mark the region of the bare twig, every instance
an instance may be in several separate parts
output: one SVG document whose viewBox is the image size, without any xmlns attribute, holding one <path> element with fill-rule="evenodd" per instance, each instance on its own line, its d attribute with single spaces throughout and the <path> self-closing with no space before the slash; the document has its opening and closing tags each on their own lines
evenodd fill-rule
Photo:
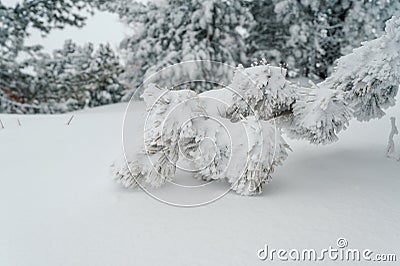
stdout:
<svg viewBox="0 0 400 266">
<path fill-rule="evenodd" d="M 21 126 L 22 125 L 19 118 L 16 120 L 18 121 L 18 125 Z"/>
<path fill-rule="evenodd" d="M 4 129 L 5 128 L 3 123 L 1 119 L 0 120 L 0 124 L 2 129 Z"/>
<path fill-rule="evenodd" d="M 72 115 L 67 124 L 67 125 L 71 125 L 70 124 L 74 117 L 74 115 Z"/>
<path fill-rule="evenodd" d="M 394 154 L 395 150 L 394 136 L 399 134 L 398 130 L 396 126 L 396 121 L 395 117 L 392 117 L 390 118 L 391 122 L 391 130 L 389 135 L 388 144 L 386 150 L 386 156 L 389 158 L 393 157 L 392 154 Z"/>
</svg>

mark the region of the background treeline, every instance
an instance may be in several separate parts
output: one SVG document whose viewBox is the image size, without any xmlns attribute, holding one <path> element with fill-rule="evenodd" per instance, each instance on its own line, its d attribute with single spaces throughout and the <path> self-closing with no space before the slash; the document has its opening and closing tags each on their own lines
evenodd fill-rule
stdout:
<svg viewBox="0 0 400 266">
<path fill-rule="evenodd" d="M 129 0 L 25 0 L 13 7 L 8 7 L 0 2 L 0 112 L 19 113 L 53 113 L 69 111 L 127 100 L 146 77 L 167 65 L 195 59 L 220 61 L 233 65 L 249 65 L 257 59 L 266 58 L 271 64 L 287 66 L 289 78 L 307 78 L 318 81 L 326 78 L 332 71 L 336 59 L 350 52 L 363 41 L 375 38 L 382 34 L 387 19 L 400 13 L 400 0 L 267 0 L 177 0 L 151 1 L 146 4 Z M 118 14 L 122 22 L 133 29 L 132 34 L 122 39 L 118 51 L 114 51 L 107 43 L 96 48 L 90 43 L 80 46 L 68 39 L 63 46 L 49 54 L 45 53 L 40 45 L 27 46 L 24 42 L 33 28 L 46 35 L 55 29 L 71 26 L 84 27 L 88 13 L 106 11 Z M 176 75 L 189 74 L 182 71 Z M 215 74 L 223 70 L 214 69 Z"/>
</svg>

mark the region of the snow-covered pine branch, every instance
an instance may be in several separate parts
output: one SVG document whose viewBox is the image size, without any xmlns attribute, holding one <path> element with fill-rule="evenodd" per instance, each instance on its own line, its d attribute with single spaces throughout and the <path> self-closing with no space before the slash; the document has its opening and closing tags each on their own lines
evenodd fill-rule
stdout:
<svg viewBox="0 0 400 266">
<path fill-rule="evenodd" d="M 392 18 L 387 24 L 385 35 L 375 40 L 365 43 L 351 54 L 340 59 L 334 74 L 327 80 L 309 88 L 294 84 L 286 80 L 286 69 L 270 66 L 262 62 L 248 68 L 238 67 L 229 86 L 221 89 L 200 93 L 187 90 L 175 91 L 160 89 L 153 85 L 147 87 L 143 95 L 148 108 L 149 127 L 145 127 L 144 137 L 145 147 L 131 159 L 127 155 L 128 165 L 133 169 L 130 174 L 125 165 L 117 167 L 115 177 L 127 186 L 132 186 L 138 182 L 150 186 L 156 187 L 164 183 L 175 174 L 176 166 L 183 158 L 191 159 L 185 163 L 198 170 L 195 176 L 205 180 L 226 180 L 237 193 L 244 195 L 253 195 L 262 192 L 262 185 L 269 182 L 274 167 L 281 164 L 287 158 L 289 147 L 282 136 L 282 130 L 290 137 L 306 139 L 315 144 L 325 144 L 338 140 L 337 134 L 346 128 L 353 115 L 360 120 L 366 120 L 384 115 L 382 109 L 392 105 L 400 83 L 399 75 L 400 65 L 400 19 Z M 177 115 L 170 113 L 179 105 L 180 109 Z M 218 123 L 211 123 L 213 119 Z M 211 145 L 206 140 L 212 141 Z"/>
<path fill-rule="evenodd" d="M 298 86 L 286 80 L 285 78 L 287 70 L 281 67 L 275 67 L 271 66 L 264 60 L 255 63 L 252 67 L 246 68 L 239 66 L 229 87 L 235 92 L 233 105 L 227 111 L 229 117 L 233 120 L 238 120 L 240 115 L 245 116 L 253 114 L 255 110 L 262 120 L 268 120 L 291 111 L 292 106 L 296 99 Z"/>
<path fill-rule="evenodd" d="M 137 147 L 136 152 L 127 154 L 128 165 L 124 164 L 123 160 L 114 164 L 114 178 L 126 187 L 135 187 L 139 185 L 146 187 L 158 187 L 162 185 L 175 174 L 176 167 L 176 163 L 178 159 L 178 143 L 181 131 L 179 127 L 181 119 L 187 119 L 188 117 L 169 116 L 169 113 L 180 103 L 184 101 L 193 99 L 196 95 L 194 91 L 187 90 L 173 91 L 161 88 L 154 84 L 150 84 L 143 93 L 142 97 L 146 103 L 147 113 L 144 126 L 144 132 L 138 136 L 144 135 L 144 144 Z M 182 112 L 183 115 L 195 116 L 200 110 L 196 108 L 191 100 L 192 105 L 186 105 L 187 109 Z M 142 141 L 138 141 L 139 145 L 143 143 Z M 143 127 L 139 127 L 140 131 Z"/>
<path fill-rule="evenodd" d="M 327 79 L 318 85 L 322 89 L 333 89 L 343 91 L 345 100 L 354 111 L 354 117 L 361 121 L 367 121 L 374 118 L 380 118 L 385 114 L 383 110 L 395 104 L 395 97 L 398 91 L 400 82 L 400 17 L 394 17 L 387 21 L 384 35 L 377 39 L 368 42 L 364 42 L 360 48 L 356 49 L 350 54 L 339 59 L 334 73 Z"/>
<path fill-rule="evenodd" d="M 119 182 L 128 187 L 139 185 L 147 187 L 158 187 L 174 176 L 177 165 L 186 169 L 195 169 L 195 177 L 205 180 L 225 180 L 230 183 L 233 190 L 242 195 L 254 195 L 262 192 L 262 185 L 269 182 L 275 167 L 281 164 L 287 157 L 289 147 L 282 137 L 281 132 L 272 121 L 261 121 L 254 115 L 250 115 L 235 122 L 231 121 L 223 110 L 227 109 L 226 103 L 232 102 L 233 92 L 226 88 L 197 94 L 189 90 L 173 91 L 159 88 L 151 83 L 145 90 L 143 96 L 148 109 L 144 133 L 144 146 L 135 154 L 128 154 L 127 158 L 128 164 L 120 163 L 114 164 L 114 177 Z M 175 109 L 179 109 L 178 113 L 173 113 Z"/>
<path fill-rule="evenodd" d="M 280 67 L 275 67 L 265 64 L 262 61 L 256 65 L 248 68 L 239 67 L 230 86 L 235 92 L 233 105 L 227 109 L 227 116 L 234 121 L 238 121 L 242 117 L 246 117 L 255 113 L 263 120 L 275 119 L 280 128 L 290 137 L 295 138 L 306 139 L 315 144 L 326 144 L 338 140 L 337 133 L 346 128 L 351 117 L 351 111 L 343 97 L 343 93 L 340 91 L 321 88 L 314 84 L 309 88 L 302 87 L 285 79 L 287 69 Z"/>
<path fill-rule="evenodd" d="M 316 87 L 309 89 L 303 89 L 299 92 L 299 96 L 296 102 L 293 106 L 293 122 L 285 127 L 286 131 L 290 137 L 309 140 L 312 144 L 327 144 L 338 140 L 337 134 L 348 126 L 352 113 L 346 102 L 344 101 L 342 93 L 339 91 Z"/>
<path fill-rule="evenodd" d="M 285 128 L 289 135 L 297 138 L 308 139 L 311 143 L 320 144 L 326 144 L 338 140 L 337 133 L 346 128 L 351 118 L 354 117 L 361 121 L 367 121 L 373 118 L 381 118 L 384 114 L 383 110 L 394 105 L 400 82 L 400 19 L 394 17 L 387 22 L 384 36 L 368 42 L 364 42 L 361 48 L 356 49 L 350 54 L 343 57 L 338 60 L 334 73 L 324 81 L 314 86 L 310 89 L 304 87 L 298 95 L 298 99 L 293 105 L 294 120 L 292 126 Z"/>
<path fill-rule="evenodd" d="M 195 175 L 205 180 L 225 180 L 229 182 L 233 190 L 242 195 L 254 195 L 262 192 L 262 186 L 271 180 L 271 176 L 276 166 L 281 165 L 288 155 L 289 146 L 283 138 L 280 128 L 276 126 L 276 122 L 271 120 L 262 120 L 257 113 L 246 110 L 247 114 L 246 117 L 240 113 L 235 113 L 235 120 L 229 113 L 241 92 L 235 90 L 234 81 L 243 84 L 247 84 L 243 79 L 250 79 L 240 66 L 235 74 L 231 85 L 221 89 L 213 90 L 199 94 L 200 103 L 206 111 L 208 117 L 214 118 L 218 122 L 217 124 L 198 120 L 193 121 L 192 125 L 196 137 L 201 136 L 198 146 L 202 146 L 202 139 L 212 139 L 215 147 L 214 151 L 208 154 L 198 153 L 194 162 L 199 170 Z M 271 66 L 265 65 L 252 70 L 263 72 L 268 70 Z M 248 84 L 248 88 L 256 86 L 252 82 Z M 210 151 L 210 149 L 203 148 L 196 151 Z M 210 158 L 214 158 L 210 164 Z M 260 69 L 264 67 L 264 71 Z"/>
</svg>

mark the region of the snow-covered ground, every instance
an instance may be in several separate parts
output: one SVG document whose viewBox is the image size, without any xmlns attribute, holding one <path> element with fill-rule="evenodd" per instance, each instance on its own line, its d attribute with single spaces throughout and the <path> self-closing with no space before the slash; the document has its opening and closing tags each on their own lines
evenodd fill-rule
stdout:
<svg viewBox="0 0 400 266">
<path fill-rule="evenodd" d="M 75 113 L 70 126 L 65 125 L 72 114 L 45 116 L 0 115 L 5 128 L 0 131 L 0 265 L 119 265 L 252 265 L 291 264 L 290 262 L 260 261 L 256 252 L 267 244 L 270 248 L 301 249 L 310 248 L 321 249 L 336 245 L 338 237 L 346 237 L 350 248 L 370 249 L 377 253 L 395 253 L 400 260 L 400 163 L 384 157 L 390 127 L 389 116 L 395 116 L 400 124 L 400 106 L 391 109 L 385 118 L 367 123 L 352 121 L 349 129 L 340 135 L 340 141 L 329 146 L 312 146 L 305 142 L 288 140 L 293 150 L 288 159 L 273 175 L 274 180 L 264 190 L 261 196 L 245 197 L 230 193 L 212 204 L 196 208 L 180 208 L 167 205 L 155 200 L 140 190 L 124 189 L 110 179 L 110 165 L 121 153 L 122 122 L 126 105 L 120 104 Z M 326 260 L 319 265 L 330 265 L 338 263 Z M 363 265 L 367 262 L 349 262 L 348 265 Z M 400 151 L 400 137 L 397 135 L 397 146 Z"/>
</svg>

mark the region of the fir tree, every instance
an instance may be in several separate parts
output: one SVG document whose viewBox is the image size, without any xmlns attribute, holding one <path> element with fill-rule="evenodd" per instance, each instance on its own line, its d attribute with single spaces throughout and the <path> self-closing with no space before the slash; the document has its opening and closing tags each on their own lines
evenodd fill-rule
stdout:
<svg viewBox="0 0 400 266">
<path fill-rule="evenodd" d="M 38 67 L 30 64 L 39 63 L 38 57 L 43 57 L 40 63 L 44 63 L 46 56 L 41 53 L 41 47 L 37 45 L 29 46 L 25 45 L 25 40 L 32 29 L 36 29 L 44 35 L 48 34 L 52 29 L 61 29 L 68 25 L 77 27 L 81 27 L 85 24 L 86 16 L 82 11 L 84 10 L 92 12 L 95 7 L 105 4 L 108 0 L 89 1 L 77 0 L 58 1 L 50 0 L 24 0 L 12 7 L 8 7 L 1 3 L 0 4 L 0 110 L 4 112 L 19 112 L 26 113 L 47 112 L 49 104 L 45 104 L 40 101 L 60 102 L 64 100 L 50 99 L 55 97 L 50 95 L 49 90 L 54 92 L 54 95 L 63 95 L 63 91 L 55 92 L 57 89 L 54 84 L 58 84 L 62 81 L 54 78 L 55 72 L 43 73 L 38 77 L 32 75 L 26 71 L 26 67 L 36 67 L 37 72 L 41 72 Z M 23 61 L 17 59 L 22 53 L 28 59 Z M 43 82 L 51 82 L 48 86 Z"/>
<path fill-rule="evenodd" d="M 332 73 L 335 60 L 346 54 L 350 53 L 352 49 L 359 46 L 362 41 L 370 40 L 383 34 L 384 22 L 392 16 L 400 13 L 400 2 L 392 0 L 385 1 L 371 0 L 325 0 L 321 1 L 277 0 L 270 1 L 250 1 L 250 9 L 257 22 L 251 31 L 248 39 L 250 47 L 248 51 L 250 57 L 255 58 L 264 57 L 276 65 L 283 62 L 289 65 L 289 76 L 304 76 L 316 80 L 322 80 Z"/>
<path fill-rule="evenodd" d="M 371 40 L 382 36 L 385 32 L 385 23 L 393 16 L 400 16 L 400 2 L 396 0 L 387 0 L 383 1 L 377 0 L 350 0 L 351 6 L 344 20 L 343 30 L 344 34 L 342 49 L 342 56 L 351 53 L 353 49 L 359 47 L 362 42 Z"/>
<path fill-rule="evenodd" d="M 135 34 L 122 41 L 121 47 L 125 54 L 127 69 L 125 79 L 131 88 L 137 88 L 144 79 L 165 66 L 189 60 L 211 60 L 234 65 L 246 60 L 244 38 L 246 34 L 246 30 L 252 22 L 252 18 L 241 0 L 226 0 L 222 1 L 210 0 L 205 1 L 195 0 L 169 0 L 162 3 L 154 3 L 150 2 L 146 4 L 136 3 L 127 4 L 127 0 L 112 5 L 125 23 L 135 27 Z M 223 75 L 226 73 L 219 73 L 220 69 L 209 69 L 198 61 L 198 68 L 208 71 L 214 75 Z M 182 68 L 178 76 L 186 75 L 196 80 L 188 70 Z M 172 79 L 169 85 L 175 85 Z"/>
<path fill-rule="evenodd" d="M 67 40 L 62 49 L 54 51 L 52 56 L 43 53 L 39 54 L 38 58 L 32 59 L 29 65 L 33 66 L 34 75 L 33 90 L 29 99 L 42 102 L 46 112 L 62 112 L 97 106 L 121 101 L 125 87 L 118 81 L 118 77 L 123 71 L 118 57 L 114 52 L 109 45 L 101 45 L 96 51 L 91 43 L 81 47 L 69 40 Z"/>
</svg>

